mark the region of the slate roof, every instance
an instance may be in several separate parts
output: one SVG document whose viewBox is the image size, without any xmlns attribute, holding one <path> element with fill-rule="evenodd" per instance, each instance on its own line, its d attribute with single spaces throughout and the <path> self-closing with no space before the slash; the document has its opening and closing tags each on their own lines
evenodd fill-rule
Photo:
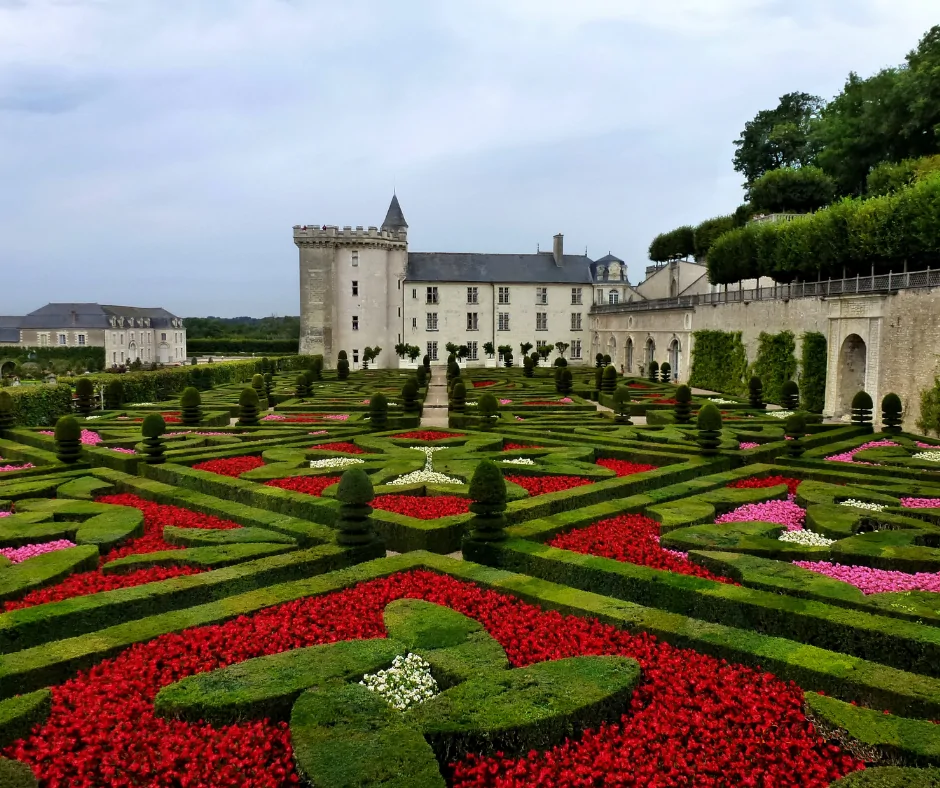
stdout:
<svg viewBox="0 0 940 788">
<path fill-rule="evenodd" d="M 408 225 L 404 217 L 398 199 L 394 193 L 386 215 L 381 227 L 382 230 L 395 230 L 406 229 Z"/>
<path fill-rule="evenodd" d="M 34 329 L 57 328 L 110 328 L 110 316 L 118 316 L 138 318 L 150 317 L 152 328 L 170 326 L 170 321 L 176 317 L 163 308 L 145 308 L 102 305 L 95 303 L 50 303 L 22 317 L 0 316 L 0 328 Z"/>
<path fill-rule="evenodd" d="M 6 328 L 0 327 L 0 343 L 18 343 L 20 340 L 20 332 L 18 328 Z"/>
<path fill-rule="evenodd" d="M 443 252 L 409 252 L 406 281 L 453 282 L 479 282 L 588 284 L 592 282 L 591 260 L 585 255 L 564 255 L 561 267 L 556 265 L 552 252 L 528 254 L 451 253 Z"/>
</svg>

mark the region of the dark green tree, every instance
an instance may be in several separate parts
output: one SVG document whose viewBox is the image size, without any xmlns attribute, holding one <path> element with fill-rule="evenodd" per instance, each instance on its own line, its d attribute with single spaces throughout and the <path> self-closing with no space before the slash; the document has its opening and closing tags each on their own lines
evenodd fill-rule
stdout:
<svg viewBox="0 0 940 788">
<path fill-rule="evenodd" d="M 902 403 L 900 397 L 896 394 L 892 392 L 885 395 L 882 401 L 882 432 L 896 434 L 901 432 L 902 416 Z"/>
<path fill-rule="evenodd" d="M 540 362 L 543 359 L 538 351 L 534 351 L 527 356 L 532 363 L 533 369 L 538 367 Z"/>
<path fill-rule="evenodd" d="M 523 375 L 528 378 L 532 378 L 534 375 L 534 363 L 528 355 L 523 358 Z"/>
<path fill-rule="evenodd" d="M 754 209 L 762 213 L 809 213 L 829 204 L 835 196 L 835 182 L 819 168 L 806 166 L 796 169 L 788 167 L 769 171 L 750 186 L 751 203 Z"/>
<path fill-rule="evenodd" d="M 71 416 L 63 416 L 57 420 L 54 430 L 54 435 L 57 459 L 61 462 L 68 464 L 76 463 L 80 458 L 82 450 L 81 443 L 81 428 L 77 420 Z"/>
<path fill-rule="evenodd" d="M 648 378 L 651 382 L 656 382 L 658 379 L 659 367 L 658 363 L 654 360 L 650 362 L 647 372 Z"/>
<path fill-rule="evenodd" d="M 382 393 L 376 393 L 370 396 L 370 422 L 372 430 L 379 431 L 387 429 L 388 421 L 388 405 L 386 396 Z"/>
<path fill-rule="evenodd" d="M 121 408 L 124 403 L 124 387 L 123 382 L 118 378 L 107 381 L 104 392 L 105 408 L 109 410 L 116 410 Z"/>
<path fill-rule="evenodd" d="M 423 357 L 422 364 L 427 374 L 430 375 L 431 367 L 431 363 L 430 356 L 426 353 Z"/>
<path fill-rule="evenodd" d="M 182 425 L 189 426 L 198 426 L 203 418 L 201 406 L 201 396 L 199 390 L 191 386 L 183 390 L 180 401 Z"/>
<path fill-rule="evenodd" d="M 698 434 L 697 441 L 700 448 L 700 453 L 704 456 L 714 456 L 718 454 L 720 445 L 720 435 L 722 427 L 722 420 L 719 408 L 713 403 L 707 402 L 700 408 L 697 419 Z"/>
<path fill-rule="evenodd" d="M 311 381 L 318 381 L 322 380 L 323 364 L 323 356 L 317 355 L 312 360 L 309 367 L 312 376 Z"/>
<path fill-rule="evenodd" d="M 424 388 L 427 384 L 427 371 L 423 365 L 419 365 L 415 371 L 415 378 L 418 384 L 418 388 Z"/>
<path fill-rule="evenodd" d="M 781 404 L 783 408 L 790 410 L 795 410 L 799 408 L 799 388 L 797 383 L 792 380 L 786 380 L 781 387 Z"/>
<path fill-rule="evenodd" d="M 671 365 L 667 362 L 663 362 L 659 369 L 660 376 L 660 380 L 665 383 L 672 383 L 672 374 Z"/>
<path fill-rule="evenodd" d="M 272 373 L 268 372 L 263 374 L 264 388 L 266 398 L 269 403 L 271 402 L 271 396 L 274 388 L 273 377 Z"/>
<path fill-rule="evenodd" d="M 246 387 L 242 391 L 239 397 L 239 426 L 258 426 L 260 422 L 259 417 L 259 402 L 257 391 L 252 387 Z"/>
<path fill-rule="evenodd" d="M 337 532 L 337 544 L 346 547 L 360 547 L 371 544 L 376 540 L 373 530 L 371 516 L 373 510 L 370 504 L 374 497 L 374 490 L 368 474 L 360 468 L 350 468 L 343 473 L 336 492 L 336 497 L 340 502 L 339 512 L 335 525 Z"/>
<path fill-rule="evenodd" d="M 251 385 L 258 397 L 259 403 L 259 409 L 266 410 L 269 406 L 266 395 L 263 375 L 259 374 L 255 374 L 252 378 Z"/>
<path fill-rule="evenodd" d="M 871 425 L 872 421 L 873 402 L 871 397 L 866 391 L 859 391 L 853 398 L 851 405 L 851 415 L 852 423 L 861 426 Z"/>
<path fill-rule="evenodd" d="M 77 396 L 76 407 L 77 412 L 84 417 L 91 415 L 95 408 L 94 384 L 90 379 L 82 377 L 76 382 L 76 392 Z"/>
<path fill-rule="evenodd" d="M 695 254 L 695 232 L 692 226 L 684 226 L 656 236 L 650 244 L 648 252 L 650 260 L 661 263 L 674 260 L 689 258 Z"/>
<path fill-rule="evenodd" d="M 470 523 L 470 539 L 481 542 L 499 542 L 506 538 L 505 529 L 507 524 L 504 513 L 507 505 L 506 485 L 500 468 L 491 459 L 483 459 L 477 464 L 470 482 L 468 494 L 471 501 L 470 510 L 474 516 Z"/>
<path fill-rule="evenodd" d="M 620 424 L 629 425 L 633 424 L 630 418 L 631 408 L 630 390 L 624 385 L 618 385 L 613 394 L 613 400 L 615 415 L 615 422 Z"/>
<path fill-rule="evenodd" d="M 149 465 L 162 464 L 165 460 L 165 443 L 163 436 L 166 431 L 166 424 L 162 416 L 158 413 L 151 413 L 145 417 L 142 426 L 142 441 L 143 461 Z"/>
<path fill-rule="evenodd" d="M 675 419 L 678 424 L 688 424 L 691 420 L 691 406 L 692 396 L 690 387 L 686 384 L 678 385 L 675 396 L 676 403 L 674 407 Z"/>
<path fill-rule="evenodd" d="M 566 367 L 561 367 L 557 389 L 559 393 L 566 397 L 571 395 L 573 388 L 573 378 L 571 370 Z"/>
<path fill-rule="evenodd" d="M 705 220 L 694 229 L 694 252 L 696 261 L 703 262 L 707 259 L 708 252 L 716 239 L 725 233 L 735 228 L 736 224 L 733 215 L 727 215 Z"/>
<path fill-rule="evenodd" d="M 295 393 L 297 398 L 302 399 L 309 398 L 311 389 L 309 381 L 306 374 L 302 373 L 298 375 L 296 382 L 296 389 Z"/>
<path fill-rule="evenodd" d="M 504 363 L 504 367 L 509 368 L 513 367 L 513 355 L 510 349 L 509 352 L 504 353 L 503 357 Z"/>
<path fill-rule="evenodd" d="M 602 353 L 597 353 L 595 356 L 595 367 L 602 369 L 604 366 L 604 357 Z"/>
<path fill-rule="evenodd" d="M 337 363 L 337 376 L 338 380 L 347 380 L 349 376 L 350 367 L 347 359 L 339 359 Z"/>
<path fill-rule="evenodd" d="M 521 356 L 525 356 L 529 354 L 533 347 L 532 343 L 527 341 L 520 343 Z"/>
<path fill-rule="evenodd" d="M 599 394 L 603 388 L 603 382 L 605 370 L 602 366 L 598 365 L 595 369 L 594 378 L 594 391 Z"/>
</svg>

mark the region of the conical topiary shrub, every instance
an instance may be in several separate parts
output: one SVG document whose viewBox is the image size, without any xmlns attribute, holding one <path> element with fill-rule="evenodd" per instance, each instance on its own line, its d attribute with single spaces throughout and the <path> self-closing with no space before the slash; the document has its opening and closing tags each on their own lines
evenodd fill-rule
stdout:
<svg viewBox="0 0 940 788">
<path fill-rule="evenodd" d="M 603 361 L 604 357 L 600 352 L 595 355 L 595 367 L 599 369 L 603 369 L 604 365 Z"/>
<path fill-rule="evenodd" d="M 480 417 L 482 428 L 487 429 L 492 427 L 496 423 L 498 416 L 498 403 L 495 397 L 492 393 L 485 393 L 478 399 L 478 413 Z"/>
<path fill-rule="evenodd" d="M 413 413 L 419 410 L 418 396 L 419 390 L 418 380 L 414 377 L 409 377 L 403 386 L 401 392 L 403 403 L 403 408 L 406 413 Z"/>
<path fill-rule="evenodd" d="M 513 365 L 513 355 L 510 351 L 503 354 L 504 366 L 506 368 L 511 368 Z"/>
<path fill-rule="evenodd" d="M 0 391 L 0 436 L 15 426 L 15 420 L 13 412 L 13 398 L 7 391 Z"/>
<path fill-rule="evenodd" d="M 239 397 L 239 415 L 238 426 L 258 426 L 260 422 L 259 417 L 259 402 L 257 393 L 253 387 L 246 387 L 242 391 Z"/>
<path fill-rule="evenodd" d="M 564 396 L 568 396 L 572 393 L 573 387 L 573 378 L 571 370 L 566 367 L 560 367 L 559 380 L 557 387 L 558 392 Z"/>
<path fill-rule="evenodd" d="M 853 398 L 851 405 L 852 412 L 851 417 L 852 423 L 861 426 L 871 425 L 872 421 L 873 401 L 870 395 L 864 391 L 859 391 Z"/>
<path fill-rule="evenodd" d="M 256 374 L 252 376 L 251 385 L 258 397 L 259 403 L 259 409 L 265 410 L 269 407 L 266 394 L 263 375 L 259 374 Z"/>
<path fill-rule="evenodd" d="M 896 434 L 901 432 L 902 416 L 902 411 L 903 407 L 899 396 L 892 392 L 884 396 L 881 404 L 882 412 L 882 432 Z"/>
<path fill-rule="evenodd" d="M 603 394 L 612 395 L 616 389 L 617 385 L 617 373 L 616 368 L 612 365 L 607 365 L 603 371 L 603 376 L 601 388 Z"/>
<path fill-rule="evenodd" d="M 748 390 L 750 407 L 754 409 L 761 410 L 765 410 L 765 404 L 763 400 L 763 388 L 761 379 L 757 376 L 752 376 L 749 381 L 748 386 Z"/>
<path fill-rule="evenodd" d="M 804 452 L 803 440 L 806 430 L 806 420 L 805 415 L 801 412 L 794 412 L 785 420 L 785 432 L 787 439 L 787 449 L 789 456 L 796 458 L 801 456 Z"/>
<path fill-rule="evenodd" d="M 349 363 L 347 359 L 343 358 L 338 360 L 337 365 L 337 378 L 340 380 L 347 380 L 349 376 Z"/>
<path fill-rule="evenodd" d="M 686 384 L 678 385 L 674 398 L 676 402 L 674 409 L 676 423 L 683 424 L 688 424 L 691 420 L 691 406 L 692 396 L 690 387 Z"/>
<path fill-rule="evenodd" d="M 197 388 L 193 387 L 188 387 L 182 392 L 180 403 L 182 424 L 186 426 L 198 426 L 203 418 L 201 406 L 201 395 Z"/>
<path fill-rule="evenodd" d="M 388 423 L 388 405 L 386 396 L 381 393 L 377 393 L 370 396 L 370 422 L 372 430 L 379 431 L 387 429 Z"/>
<path fill-rule="evenodd" d="M 123 382 L 118 378 L 109 381 L 105 387 L 104 394 L 104 400 L 105 408 L 109 410 L 116 410 L 121 408 L 124 403 L 124 387 Z"/>
<path fill-rule="evenodd" d="M 430 375 L 431 363 L 430 357 L 428 354 L 424 354 L 422 361 L 422 366 L 424 367 L 426 375 Z"/>
<path fill-rule="evenodd" d="M 466 386 L 464 382 L 458 379 L 454 384 L 452 391 L 450 409 L 457 413 L 463 413 L 466 409 Z"/>
<path fill-rule="evenodd" d="M 672 383 L 672 373 L 671 366 L 668 362 L 664 362 L 660 367 L 660 380 L 665 383 Z"/>
<path fill-rule="evenodd" d="M 81 428 L 77 420 L 71 416 L 63 416 L 58 419 L 54 429 L 54 434 L 56 450 L 56 455 L 60 462 L 71 464 L 77 462 L 81 455 Z"/>
<path fill-rule="evenodd" d="M 781 404 L 785 409 L 792 410 L 797 410 L 799 407 L 799 389 L 798 384 L 794 381 L 788 380 L 781 386 L 781 396 L 782 400 Z"/>
<path fill-rule="evenodd" d="M 658 379 L 658 375 L 659 367 L 658 363 L 654 360 L 650 362 L 648 370 L 648 379 L 652 382 L 656 382 Z"/>
<path fill-rule="evenodd" d="M 91 415 L 94 410 L 95 406 L 94 385 L 90 379 L 86 378 L 80 378 L 76 384 L 76 392 L 77 396 L 76 407 L 77 412 L 84 417 Z"/>
<path fill-rule="evenodd" d="M 268 357 L 262 357 L 260 362 L 261 372 L 262 375 L 270 373 L 272 369 L 271 363 Z"/>
<path fill-rule="evenodd" d="M 603 388 L 604 368 L 599 366 L 595 368 L 594 375 L 594 382 L 595 400 Z"/>
<path fill-rule="evenodd" d="M 616 388 L 613 395 L 613 399 L 615 415 L 615 422 L 620 424 L 631 425 L 630 412 L 631 402 L 629 389 L 625 385 L 621 385 Z"/>
<path fill-rule="evenodd" d="M 604 354 L 603 359 L 603 363 L 605 367 L 611 365 L 612 361 L 612 357 L 608 354 Z"/>
<path fill-rule="evenodd" d="M 295 387 L 295 396 L 300 399 L 307 399 L 310 395 L 310 383 L 307 378 L 307 374 L 301 374 L 297 376 Z"/>
<path fill-rule="evenodd" d="M 534 370 L 535 364 L 529 356 L 525 356 L 523 359 L 523 373 L 525 377 L 530 378 L 534 377 Z"/>
<path fill-rule="evenodd" d="M 345 547 L 359 547 L 373 543 L 376 539 L 373 531 L 371 518 L 372 508 L 369 504 L 374 499 L 374 490 L 368 474 L 362 468 L 350 468 L 343 473 L 336 492 L 336 497 L 340 502 L 338 518 L 335 522 L 337 543 Z"/>
<path fill-rule="evenodd" d="M 697 442 L 700 448 L 700 453 L 704 456 L 717 456 L 720 445 L 720 434 L 722 427 L 722 420 L 720 411 L 714 403 L 706 402 L 699 411 L 697 421 L 698 433 Z"/>
<path fill-rule="evenodd" d="M 501 470 L 492 460 L 484 459 L 478 463 L 470 482 L 468 495 L 471 500 L 470 510 L 474 515 L 469 525 L 470 531 L 469 539 L 481 542 L 497 542 L 505 539 L 506 518 L 504 514 L 507 503 L 506 485 Z"/>
<path fill-rule="evenodd" d="M 449 382 L 460 377 L 461 373 L 460 368 L 455 356 L 451 354 L 447 361 L 446 376 L 446 380 Z"/>
<path fill-rule="evenodd" d="M 346 351 L 341 349 L 338 353 L 337 358 L 339 360 L 348 360 L 348 355 Z"/>
<path fill-rule="evenodd" d="M 271 402 L 271 396 L 274 388 L 273 377 L 272 373 L 266 372 L 263 376 L 265 394 L 266 398 L 269 403 Z"/>
<path fill-rule="evenodd" d="M 166 425 L 162 416 L 156 412 L 146 416 L 142 424 L 143 445 L 143 461 L 149 465 L 165 463 L 165 442 L 162 437 L 166 431 Z"/>
<path fill-rule="evenodd" d="M 311 377 L 311 381 L 319 381 L 322 379 L 323 363 L 323 357 L 318 355 L 314 357 L 309 366 L 309 370 Z"/>
<path fill-rule="evenodd" d="M 423 389 L 427 383 L 427 372 L 423 365 L 419 365 L 415 371 L 415 378 L 417 382 L 419 389 Z"/>
</svg>

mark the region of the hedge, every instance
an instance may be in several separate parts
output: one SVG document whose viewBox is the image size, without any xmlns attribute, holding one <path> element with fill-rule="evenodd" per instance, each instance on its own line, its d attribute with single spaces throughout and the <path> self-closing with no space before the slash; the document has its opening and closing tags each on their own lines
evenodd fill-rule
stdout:
<svg viewBox="0 0 940 788">
<path fill-rule="evenodd" d="M 782 395 L 781 390 L 784 383 L 794 378 L 797 370 L 794 335 L 791 331 L 786 330 L 776 334 L 760 332 L 757 357 L 752 372 L 761 379 L 764 401 L 782 405 Z"/>
<path fill-rule="evenodd" d="M 747 359 L 741 332 L 729 332 L 714 330 L 701 330 L 693 332 L 692 364 L 689 382 L 690 386 L 728 394 L 742 395 L 746 393 L 747 373 Z"/>
<path fill-rule="evenodd" d="M 825 405 L 825 393 L 828 361 L 827 340 L 825 335 L 819 332 L 806 332 L 802 335 L 801 350 L 801 372 L 799 381 L 801 398 L 801 406 L 803 410 L 813 413 L 822 413 Z"/>
<path fill-rule="evenodd" d="M 53 426 L 59 417 L 72 413 L 72 387 L 65 383 L 59 383 L 55 385 L 27 386 L 12 387 L 5 389 L 12 397 L 14 421 L 17 426 L 32 427 L 37 426 Z"/>
<path fill-rule="evenodd" d="M 33 362 L 46 369 L 51 361 L 64 361 L 74 364 L 83 363 L 89 371 L 102 370 L 106 363 L 104 347 L 87 346 L 73 347 L 50 346 L 38 347 L 4 347 L 0 352 L 0 359 L 6 360 L 13 359 L 19 364 Z"/>
<path fill-rule="evenodd" d="M 187 338 L 187 355 L 219 355 L 231 353 L 244 353 L 289 354 L 294 355 L 298 354 L 299 344 L 299 339 L 275 339 L 271 340 L 259 339 L 225 338 Z"/>
</svg>

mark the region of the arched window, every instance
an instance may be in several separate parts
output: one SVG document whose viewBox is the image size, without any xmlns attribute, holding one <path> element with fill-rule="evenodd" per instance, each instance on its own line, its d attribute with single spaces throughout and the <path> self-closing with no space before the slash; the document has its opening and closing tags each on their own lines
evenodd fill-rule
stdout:
<svg viewBox="0 0 940 788">
<path fill-rule="evenodd" d="M 626 362 L 626 372 L 633 372 L 634 350 L 634 345 L 632 337 L 627 339 L 625 348 Z"/>
</svg>

